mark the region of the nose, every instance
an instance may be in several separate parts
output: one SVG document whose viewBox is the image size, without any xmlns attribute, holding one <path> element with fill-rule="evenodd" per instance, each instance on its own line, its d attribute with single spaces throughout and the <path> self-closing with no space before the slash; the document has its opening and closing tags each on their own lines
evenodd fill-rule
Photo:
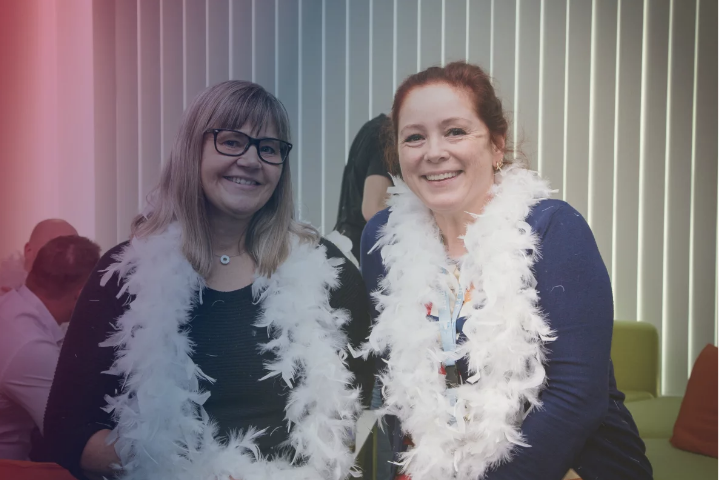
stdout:
<svg viewBox="0 0 719 480">
<path fill-rule="evenodd" d="M 253 169 L 261 168 L 262 164 L 257 148 L 257 145 L 251 145 L 246 152 L 245 152 L 236 159 L 236 164 L 241 167 Z"/>
<path fill-rule="evenodd" d="M 429 136 L 426 143 L 427 147 L 425 154 L 425 160 L 426 160 L 432 163 L 438 163 L 448 159 L 449 156 L 445 147 L 442 137 Z"/>
</svg>

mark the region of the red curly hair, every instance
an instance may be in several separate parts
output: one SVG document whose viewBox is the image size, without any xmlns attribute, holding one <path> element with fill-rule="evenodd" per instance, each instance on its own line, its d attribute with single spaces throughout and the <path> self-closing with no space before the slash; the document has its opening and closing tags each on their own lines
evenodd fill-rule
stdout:
<svg viewBox="0 0 719 480">
<path fill-rule="evenodd" d="M 502 102 L 496 95 L 489 76 L 479 66 L 460 61 L 450 63 L 443 67 L 432 67 L 407 77 L 402 83 L 395 94 L 390 116 L 392 124 L 383 133 L 384 137 L 383 141 L 386 146 L 385 153 L 385 159 L 388 169 L 392 174 L 399 175 L 398 143 L 398 116 L 406 97 L 413 89 L 430 85 L 443 83 L 464 91 L 470 96 L 477 116 L 483 121 L 488 128 L 493 145 L 501 147 L 505 155 L 504 164 L 512 163 L 512 158 L 507 154 L 515 151 L 507 146 L 507 135 L 509 127 L 509 123 L 502 107 Z"/>
</svg>

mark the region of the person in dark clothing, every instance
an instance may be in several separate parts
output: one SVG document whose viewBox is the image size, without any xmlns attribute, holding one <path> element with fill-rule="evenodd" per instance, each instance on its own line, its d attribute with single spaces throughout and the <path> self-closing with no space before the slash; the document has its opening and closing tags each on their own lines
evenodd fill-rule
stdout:
<svg viewBox="0 0 719 480">
<path fill-rule="evenodd" d="M 348 238 L 352 241 L 352 252 L 356 259 L 360 259 L 360 242 L 362 231 L 367 221 L 376 213 L 384 208 L 388 189 L 392 185 L 391 178 L 384 163 L 384 156 L 385 140 L 389 132 L 390 120 L 385 114 L 380 114 L 363 125 L 351 145 L 343 175 L 337 221 L 334 229 Z"/>
<path fill-rule="evenodd" d="M 653 472 L 635 424 L 616 385 L 610 353 L 613 324 L 613 306 L 610 279 L 589 226 L 581 215 L 566 202 L 549 198 L 552 191 L 547 182 L 515 160 L 506 147 L 507 122 L 488 76 L 478 66 L 456 61 L 444 67 L 433 67 L 407 78 L 396 93 L 392 113 L 395 148 L 389 160 L 402 169 L 387 210 L 371 218 L 363 233 L 361 267 L 367 290 L 374 294 L 376 322 L 363 353 L 385 354 L 388 369 L 380 375 L 394 452 L 400 465 L 399 478 L 417 480 L 439 478 L 502 480 L 650 480 Z"/>
<path fill-rule="evenodd" d="M 59 360 L 45 415 L 45 437 L 57 462 L 79 478 L 170 478 L 174 479 L 225 478 L 244 480 L 285 477 L 321 478 L 336 474 L 347 475 L 354 463 L 353 430 L 362 407 L 368 405 L 373 382 L 374 363 L 347 359 L 348 343 L 357 346 L 370 330 L 369 304 L 359 272 L 336 246 L 322 238 L 313 227 L 294 220 L 289 159 L 289 121 L 282 103 L 256 83 L 229 80 L 203 91 L 187 109 L 150 209 L 133 223 L 132 239 L 113 248 L 103 257 L 81 293 Z"/>
<path fill-rule="evenodd" d="M 391 177 L 384 160 L 388 137 L 391 133 L 391 120 L 383 113 L 364 124 L 353 140 L 349 153 L 343 176 L 337 223 L 334 229 L 352 241 L 352 253 L 358 262 L 364 252 L 360 250 L 362 233 L 367 221 L 386 206 L 387 190 L 392 184 Z M 376 452 L 377 468 L 377 479 L 386 480 L 390 474 L 387 461 L 392 458 L 386 431 L 379 429 L 375 432 L 377 444 Z M 381 384 L 376 382 L 373 389 L 371 409 L 378 409 L 381 404 Z M 377 359 L 378 368 L 381 368 L 381 360 Z"/>
</svg>

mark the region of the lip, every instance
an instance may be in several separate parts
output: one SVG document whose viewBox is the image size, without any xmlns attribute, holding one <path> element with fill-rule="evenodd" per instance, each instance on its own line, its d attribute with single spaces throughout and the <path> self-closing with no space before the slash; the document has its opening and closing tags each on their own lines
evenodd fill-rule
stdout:
<svg viewBox="0 0 719 480">
<path fill-rule="evenodd" d="M 450 183 L 458 178 L 463 174 L 463 170 L 448 170 L 444 171 L 432 172 L 420 176 L 429 184 L 435 186 L 443 186 Z M 448 173 L 458 173 L 454 177 L 450 177 L 442 180 L 429 180 L 426 175 L 440 175 Z"/>
<path fill-rule="evenodd" d="M 230 175 L 224 176 L 222 178 L 233 185 L 237 187 L 244 188 L 254 188 L 262 186 L 262 182 L 256 179 L 247 176 L 241 175 Z M 250 181 L 256 182 L 256 184 L 254 185 L 241 184 L 237 183 L 232 180 L 233 178 L 237 178 Z"/>
</svg>

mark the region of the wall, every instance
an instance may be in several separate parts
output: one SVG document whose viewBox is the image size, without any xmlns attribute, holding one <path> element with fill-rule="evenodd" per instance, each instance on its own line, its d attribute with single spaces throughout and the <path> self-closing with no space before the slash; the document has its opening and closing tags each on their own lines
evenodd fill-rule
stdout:
<svg viewBox="0 0 719 480">
<path fill-rule="evenodd" d="M 93 103 L 93 77 L 92 0 L 74 0 L 60 4 L 44 0 L 13 1 L 2 0 L 0 20 L 0 170 L 0 251 L 3 256 L 13 250 L 21 249 L 34 225 L 43 218 L 54 217 L 66 218 L 84 235 L 96 236 L 95 165 L 101 163 L 94 158 L 95 138 Z"/>
<path fill-rule="evenodd" d="M 294 130 L 293 168 L 300 216 L 327 232 L 334 226 L 342 171 L 350 143 L 363 122 L 390 108 L 393 91 L 405 76 L 432 65 L 464 58 L 488 68 L 513 121 L 512 139 L 553 186 L 588 219 L 613 282 L 616 318 L 651 322 L 661 331 L 664 393 L 682 393 L 694 359 L 707 341 L 716 343 L 717 263 L 717 2 L 702 0 L 259 0 L 2 1 L 8 12 L 0 21 L 2 142 L 4 146 L 0 186 L 3 233 L 0 255 L 21 246 L 35 221 L 48 216 L 64 216 L 107 247 L 126 238 L 130 221 L 157 180 L 184 106 L 203 87 L 231 78 L 251 79 L 275 93 L 288 108 Z M 36 146 L 27 126 L 43 126 L 42 149 Z"/>
</svg>

